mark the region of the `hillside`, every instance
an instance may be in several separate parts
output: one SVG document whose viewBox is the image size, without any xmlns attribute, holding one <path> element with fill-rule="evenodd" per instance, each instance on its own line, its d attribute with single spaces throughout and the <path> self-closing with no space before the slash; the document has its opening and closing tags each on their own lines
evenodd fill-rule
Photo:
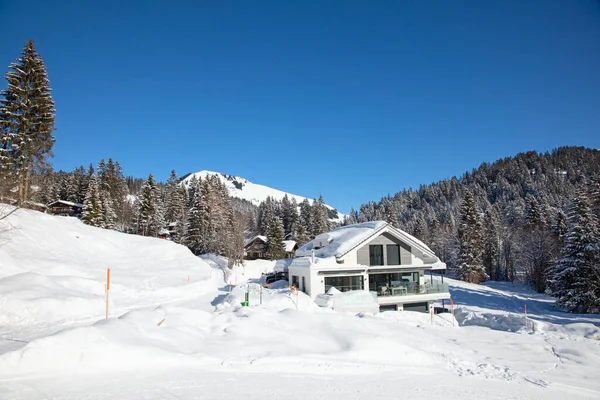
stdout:
<svg viewBox="0 0 600 400">
<path fill-rule="evenodd" d="M 600 163 L 600 151 L 578 147 L 561 147 L 547 153 L 528 152 L 505 158 L 492 163 L 485 163 L 460 177 L 454 177 L 427 185 L 422 185 L 416 190 L 406 189 L 384 198 L 361 205 L 358 211 L 351 212 L 348 222 L 359 221 L 385 220 L 398 226 L 424 241 L 447 263 L 450 269 L 456 267 L 458 250 L 458 224 L 460 220 L 460 208 L 466 191 L 471 191 L 481 214 L 481 223 L 485 226 L 485 218 L 489 218 L 489 236 L 491 244 L 496 243 L 498 264 L 487 270 L 492 279 L 505 280 L 522 279 L 534 285 L 539 292 L 545 289 L 545 273 L 560 251 L 563 237 L 568 227 L 567 218 L 569 205 L 577 190 L 593 191 L 593 180 L 599 185 Z M 535 265 L 531 263 L 532 259 L 543 259 L 545 263 Z M 531 254 L 536 249 L 543 249 L 544 254 Z"/>
<path fill-rule="evenodd" d="M 216 175 L 228 188 L 230 196 L 234 198 L 238 198 L 250 202 L 256 206 L 265 201 L 268 197 L 272 197 L 280 202 L 286 194 L 290 200 L 295 199 L 298 204 L 307 198 L 312 205 L 314 199 L 310 199 L 302 196 L 284 192 L 280 190 L 251 182 L 244 178 L 238 176 L 228 175 L 217 172 L 203 170 L 195 173 L 191 173 L 182 177 L 182 181 L 186 188 L 189 186 L 189 182 L 194 176 L 199 179 L 202 179 L 209 175 Z M 339 213 L 333 206 L 325 205 L 330 211 L 330 219 L 340 222 L 343 220 L 344 215 Z"/>
<path fill-rule="evenodd" d="M 430 315 L 411 312 L 386 312 L 378 314 L 343 314 L 320 308 L 301 292 L 291 297 L 285 285 L 283 289 L 259 289 L 260 274 L 272 270 L 274 263 L 261 260 L 228 270 L 222 257 L 193 257 L 186 248 L 167 241 L 124 234 L 83 225 L 76 219 L 52 216 L 21 209 L 0 224 L 3 233 L 0 249 L 0 398 L 13 400 L 70 399 L 179 398 L 183 399 L 233 397 L 243 392 L 248 399 L 279 397 L 294 399 L 321 397 L 336 400 L 375 398 L 397 398 L 399 391 L 411 398 L 444 400 L 493 398 L 538 399 L 597 399 L 600 389 L 595 373 L 600 367 L 598 315 L 581 316 L 553 310 L 551 299 L 519 284 L 475 285 L 448 280 L 456 306 L 456 321 L 451 314 Z M 113 272 L 111 291 L 111 318 L 104 320 L 104 270 L 109 264 Z M 248 292 L 251 307 L 239 306 Z M 528 308 L 527 318 L 522 312 L 525 303 Z"/>
</svg>

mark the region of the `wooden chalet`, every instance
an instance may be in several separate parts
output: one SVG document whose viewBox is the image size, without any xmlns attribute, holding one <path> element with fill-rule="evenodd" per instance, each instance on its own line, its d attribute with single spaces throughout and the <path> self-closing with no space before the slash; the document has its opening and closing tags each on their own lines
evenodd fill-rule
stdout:
<svg viewBox="0 0 600 400">
<path fill-rule="evenodd" d="M 63 200 L 57 200 L 52 202 L 47 205 L 47 212 L 54 215 L 74 217 L 81 218 L 82 215 L 83 205 L 81 204 Z"/>
</svg>

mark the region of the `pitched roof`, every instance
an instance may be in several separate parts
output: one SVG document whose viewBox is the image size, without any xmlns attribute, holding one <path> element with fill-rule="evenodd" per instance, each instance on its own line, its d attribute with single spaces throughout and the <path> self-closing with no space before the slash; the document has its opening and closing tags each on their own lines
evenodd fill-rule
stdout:
<svg viewBox="0 0 600 400">
<path fill-rule="evenodd" d="M 256 236 L 255 236 L 246 242 L 245 246 L 243 247 L 247 247 L 257 239 L 259 239 L 263 242 L 266 243 L 267 241 L 267 237 L 262 235 L 258 235 Z"/>
<path fill-rule="evenodd" d="M 383 231 L 388 232 L 397 237 L 407 244 L 421 251 L 423 254 L 432 258 L 437 258 L 431 249 L 421 241 L 405 232 L 390 225 L 383 221 L 374 221 L 350 225 L 337 228 L 330 232 L 319 235 L 310 242 L 299 248 L 295 253 L 297 257 L 307 256 L 311 256 L 314 249 L 314 256 L 322 258 L 331 257 L 340 258 L 361 244 Z"/>
<path fill-rule="evenodd" d="M 285 249 L 286 252 L 291 252 L 293 251 L 295 246 L 296 246 L 296 241 L 292 240 L 284 240 L 283 242 Z"/>
<path fill-rule="evenodd" d="M 53 205 L 57 203 L 66 204 L 64 205 L 74 206 L 78 207 L 83 208 L 83 205 L 79 203 L 72 202 L 64 200 L 57 200 L 48 204 L 48 207 Z"/>
</svg>

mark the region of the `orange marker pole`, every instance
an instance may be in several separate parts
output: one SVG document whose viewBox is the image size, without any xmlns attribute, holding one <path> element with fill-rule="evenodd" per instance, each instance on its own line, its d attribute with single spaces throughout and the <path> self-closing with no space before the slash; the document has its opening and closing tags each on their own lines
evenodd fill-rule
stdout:
<svg viewBox="0 0 600 400">
<path fill-rule="evenodd" d="M 454 309 L 454 304 L 452 299 L 450 299 L 451 309 L 453 318 L 452 323 L 453 321 L 453 326 L 455 326 Z"/>
<path fill-rule="evenodd" d="M 108 268 L 107 271 L 106 293 L 106 319 L 108 319 L 109 313 L 109 303 L 110 283 L 110 268 Z"/>
</svg>

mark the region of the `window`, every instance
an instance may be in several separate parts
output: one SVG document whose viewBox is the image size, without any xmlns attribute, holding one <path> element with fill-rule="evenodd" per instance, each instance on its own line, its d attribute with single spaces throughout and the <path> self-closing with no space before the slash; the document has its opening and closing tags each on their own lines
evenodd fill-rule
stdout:
<svg viewBox="0 0 600 400">
<path fill-rule="evenodd" d="M 292 285 L 294 285 L 298 290 L 299 288 L 299 277 L 295 275 L 292 275 Z"/>
<path fill-rule="evenodd" d="M 395 244 L 393 245 L 387 245 L 387 265 L 399 265 L 401 264 L 400 253 L 400 246 Z"/>
<path fill-rule="evenodd" d="M 304 276 L 302 276 L 302 282 L 301 291 L 305 293 L 306 293 L 306 281 Z"/>
<path fill-rule="evenodd" d="M 368 265 L 375 266 L 379 266 L 384 265 L 383 260 L 383 245 L 370 245 L 369 248 L 370 264 Z"/>
<path fill-rule="evenodd" d="M 325 283 L 325 289 L 326 293 L 331 287 L 334 287 L 342 292 L 353 290 L 360 290 L 364 289 L 364 284 L 362 276 L 340 276 L 336 277 L 325 277 L 324 281 Z"/>
</svg>

